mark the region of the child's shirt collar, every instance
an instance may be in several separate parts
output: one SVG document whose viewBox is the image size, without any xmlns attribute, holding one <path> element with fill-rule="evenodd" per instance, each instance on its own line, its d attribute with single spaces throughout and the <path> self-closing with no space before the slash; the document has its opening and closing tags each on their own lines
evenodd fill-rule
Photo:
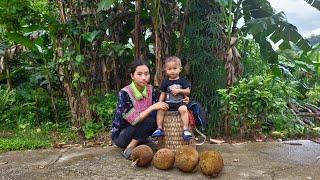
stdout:
<svg viewBox="0 0 320 180">
<path fill-rule="evenodd" d="M 135 84 L 132 80 L 132 83 L 130 85 L 133 91 L 133 93 L 136 99 L 139 100 L 143 98 L 143 97 L 147 97 L 147 89 L 145 86 L 142 92 L 139 91 L 135 85 Z"/>
</svg>

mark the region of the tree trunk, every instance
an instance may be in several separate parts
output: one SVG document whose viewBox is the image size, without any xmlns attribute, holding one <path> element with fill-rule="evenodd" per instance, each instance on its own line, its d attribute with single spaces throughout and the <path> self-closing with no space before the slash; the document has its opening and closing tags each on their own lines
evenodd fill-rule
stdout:
<svg viewBox="0 0 320 180">
<path fill-rule="evenodd" d="M 186 5 L 184 13 L 183 20 L 180 30 L 180 36 L 177 49 L 176 55 L 177 57 L 181 57 L 183 46 L 184 44 L 185 30 L 189 15 L 188 9 L 186 8 L 188 8 Z"/>
<path fill-rule="evenodd" d="M 141 57 L 141 25 L 140 19 L 141 9 L 141 0 L 136 0 L 135 3 L 135 13 L 136 11 L 135 20 L 135 24 L 134 37 L 135 53 L 135 59 L 140 59 Z"/>
<path fill-rule="evenodd" d="M 8 64 L 7 60 L 8 60 L 5 56 L 4 58 L 4 67 L 6 71 L 7 85 L 7 89 L 10 91 L 13 87 L 11 75 L 9 62 Z"/>
<path fill-rule="evenodd" d="M 56 101 L 53 95 L 52 85 L 51 84 L 51 79 L 49 74 L 49 72 L 46 76 L 48 83 L 48 89 L 50 96 L 52 108 L 53 114 L 53 116 L 55 123 L 58 123 L 58 114 L 56 106 Z"/>
</svg>

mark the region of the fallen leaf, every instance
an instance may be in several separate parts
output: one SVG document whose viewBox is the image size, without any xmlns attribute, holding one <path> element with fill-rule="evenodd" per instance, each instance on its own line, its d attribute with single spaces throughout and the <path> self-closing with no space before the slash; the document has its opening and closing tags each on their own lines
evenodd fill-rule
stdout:
<svg viewBox="0 0 320 180">
<path fill-rule="evenodd" d="M 208 140 L 212 143 L 217 144 L 221 144 L 225 142 L 224 140 L 212 139 Z"/>
<path fill-rule="evenodd" d="M 8 162 L 0 162 L 0 165 L 8 164 Z"/>
<path fill-rule="evenodd" d="M 233 162 L 239 162 L 239 159 L 234 159 Z"/>
<path fill-rule="evenodd" d="M 262 139 L 255 139 L 256 142 L 264 142 L 266 140 Z"/>
</svg>

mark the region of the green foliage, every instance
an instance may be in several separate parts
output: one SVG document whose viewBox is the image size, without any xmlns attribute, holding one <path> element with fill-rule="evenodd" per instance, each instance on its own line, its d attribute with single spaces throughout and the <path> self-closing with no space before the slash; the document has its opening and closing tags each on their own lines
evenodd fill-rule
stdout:
<svg viewBox="0 0 320 180">
<path fill-rule="evenodd" d="M 29 129 L 28 131 L 20 132 L 18 132 L 13 135 L 6 138 L 0 138 L 0 152 L 3 151 L 18 150 L 31 149 L 42 148 L 46 148 L 51 147 L 52 143 L 49 136 L 45 133 L 38 129 Z"/>
<path fill-rule="evenodd" d="M 242 4 L 243 10 L 243 14 L 245 25 L 240 29 L 245 34 L 252 34 L 255 40 L 259 43 L 260 47 L 266 49 L 262 49 L 261 53 L 265 58 L 267 60 L 271 61 L 271 62 L 276 60 L 275 52 L 273 50 L 266 37 L 270 35 L 270 40 L 275 43 L 279 42 L 280 40 L 284 40 L 279 47 L 281 49 L 291 49 L 290 42 L 295 43 L 301 50 L 309 51 L 311 48 L 307 40 L 304 39 L 299 33 L 296 27 L 288 22 L 287 21 L 283 12 L 278 13 L 276 14 L 274 10 L 270 4 L 267 0 L 253 1 L 255 0 L 244 0 Z M 274 59 L 268 59 L 273 58 Z"/>
<path fill-rule="evenodd" d="M 208 1 L 200 1 L 192 0 L 188 2 L 191 6 L 187 8 L 193 16 L 189 17 L 185 35 L 186 43 L 185 45 L 182 59 L 186 58 L 190 65 L 190 72 L 189 78 L 191 82 L 191 100 L 195 100 L 201 103 L 205 109 L 209 124 L 208 133 L 211 135 L 220 135 L 220 125 L 219 100 L 219 96 L 216 90 L 226 86 L 226 77 L 224 69 L 224 62 L 215 57 L 214 48 L 219 47 L 223 45 L 222 32 L 219 25 L 221 21 L 221 17 L 219 13 L 220 9 L 216 2 Z"/>
<path fill-rule="evenodd" d="M 240 128 L 244 128 L 249 131 L 255 132 L 257 130 L 261 130 L 263 123 L 275 123 L 277 129 L 285 129 L 287 122 L 294 121 L 294 118 L 290 117 L 288 112 L 287 103 L 290 99 L 298 96 L 298 92 L 294 88 L 293 84 L 286 83 L 278 78 L 268 74 L 254 76 L 240 80 L 238 85 L 231 89 L 229 94 L 227 89 L 221 89 L 217 91 L 222 95 L 221 102 L 223 106 L 222 111 L 226 111 L 228 106 L 230 108 L 230 112 L 233 125 L 233 132 L 237 134 Z"/>
<path fill-rule="evenodd" d="M 316 84 L 315 84 L 314 88 L 313 88 L 306 93 L 307 98 L 306 101 L 319 106 L 320 104 L 320 85 Z"/>
<path fill-rule="evenodd" d="M 22 126 L 27 124 L 33 127 L 49 122 L 53 120 L 53 116 L 52 107 L 50 103 L 51 100 L 47 92 L 42 88 L 38 88 L 34 90 L 27 86 L 22 89 L 19 88 L 9 92 L 5 90 L 0 89 L 0 99 L 6 103 L 1 103 L 0 110 L 1 113 L 0 120 L 1 127 L 5 127 L 9 129 L 14 129 L 19 126 Z M 58 103 L 57 103 L 59 114 L 58 113 L 60 122 L 62 122 L 69 118 L 69 114 L 66 102 L 64 99 L 58 99 Z"/>
<path fill-rule="evenodd" d="M 244 72 L 243 77 L 247 78 L 251 75 L 262 75 L 270 70 L 269 64 L 265 61 L 263 59 L 261 56 L 260 52 L 260 48 L 258 44 L 253 40 L 255 39 L 250 39 L 240 38 L 238 41 L 237 45 L 237 49 L 239 49 L 241 56 L 241 61 L 244 67 Z"/>
<path fill-rule="evenodd" d="M 97 12 L 98 12 L 109 9 L 112 4 L 114 1 L 115 0 L 101 0 L 99 4 L 98 3 L 98 7 Z"/>
<path fill-rule="evenodd" d="M 106 126 L 110 126 L 111 124 L 114 113 L 114 111 L 116 107 L 117 100 L 117 96 L 115 92 L 111 92 L 113 93 L 106 93 L 105 96 L 97 96 L 91 99 L 92 103 L 90 108 L 96 113 L 102 123 Z"/>
<path fill-rule="evenodd" d="M 33 149 L 42 148 L 46 148 L 54 146 L 60 144 L 64 144 L 76 141 L 77 135 L 76 131 L 69 127 L 63 125 L 63 123 L 57 124 L 50 122 L 47 123 L 42 125 L 37 128 L 32 127 L 30 124 L 20 124 L 16 129 L 10 130 L 6 128 L 0 128 L 0 152 L 4 151 L 17 150 Z"/>
<path fill-rule="evenodd" d="M 65 11 L 61 14 L 56 2 L 43 0 L 8 0 L 0 2 L 0 56 L 6 55 L 6 50 L 19 44 L 25 47 L 14 53 L 12 57 L 5 58 L 9 71 L 7 75 L 1 63 L 0 82 L 0 129 L 10 130 L 16 129 L 20 134 L 9 140 L 3 140 L 3 149 L 20 149 L 48 146 L 39 142 L 36 136 L 42 136 L 44 132 L 58 134 L 56 139 L 43 139 L 44 144 L 49 141 L 59 142 L 62 136 L 65 142 L 71 139 L 75 139 L 76 133 L 69 128 L 71 121 L 70 107 L 66 100 L 65 83 L 69 81 L 70 89 L 75 98 L 86 96 L 91 97 L 89 105 L 93 117 L 91 121 L 82 125 L 87 139 L 94 138 L 105 126 L 110 126 L 117 99 L 114 92 L 104 95 L 106 91 L 119 90 L 126 82 L 127 68 L 134 56 L 134 47 L 132 43 L 132 33 L 134 29 L 135 6 L 133 1 L 100 0 L 96 3 L 87 0 L 79 2 L 61 1 Z M 173 31 L 172 36 L 165 40 L 163 47 L 169 46 L 169 54 L 175 54 L 179 40 L 184 43 L 181 59 L 189 62 L 191 73 L 187 75 L 192 84 L 191 100 L 200 101 L 208 115 L 209 125 L 208 134 L 219 135 L 221 124 L 220 111 L 220 97 L 216 90 L 226 86 L 226 76 L 224 68 L 224 62 L 216 57 L 214 53 L 224 53 L 226 43 L 231 36 L 240 36 L 238 46 L 245 69 L 244 79 L 232 92 L 227 101 L 224 93 L 223 105 L 231 106 L 234 128 L 243 127 L 244 122 L 253 130 L 257 124 L 267 129 L 263 122 L 273 121 L 278 131 L 288 128 L 285 134 L 304 134 L 306 129 L 294 123 L 294 117 L 286 111 L 288 98 L 295 97 L 293 87 L 306 97 L 306 102 L 319 103 L 319 93 L 320 65 L 319 46 L 314 47 L 310 52 L 278 51 L 280 60 L 265 37 L 274 33 L 270 37 L 273 42 L 283 39 L 280 49 L 291 48 L 291 41 L 304 50 L 309 49 L 308 45 L 297 32 L 296 28 L 286 21 L 283 13 L 275 14 L 268 1 L 244 0 L 242 6 L 231 0 L 202 1 L 190 0 L 179 0 L 177 8 L 172 1 L 142 1 L 141 21 L 142 41 L 142 56 L 150 61 L 154 69 L 154 46 L 155 42 L 153 29 L 156 25 L 151 23 L 156 20 L 165 22 L 166 28 L 160 28 L 159 34 Z M 246 24 L 239 30 L 232 28 L 242 16 Z M 13 90 L 8 91 L 4 89 L 8 77 L 12 78 Z M 184 34 L 178 30 L 183 29 L 184 14 L 188 14 L 188 20 L 185 28 L 184 39 L 179 39 Z M 271 70 L 284 80 L 275 79 L 266 73 Z M 252 34 L 255 40 L 247 40 L 240 37 Z M 53 103 L 56 107 L 58 117 L 54 121 Z M 306 1 L 317 9 L 318 4 Z M 226 31 L 227 37 L 225 40 L 222 30 Z M 63 14 L 68 18 L 61 22 Z M 73 13 L 72 9 L 78 9 L 80 12 Z M 154 9 L 154 4 L 162 6 Z M 32 136 L 27 133 L 32 128 Z M 269 64 L 261 59 L 267 60 Z"/>
<path fill-rule="evenodd" d="M 85 138 L 88 139 L 92 139 L 94 137 L 102 130 L 103 126 L 101 123 L 87 122 L 84 127 L 83 130 L 85 134 Z"/>
<path fill-rule="evenodd" d="M 279 55 L 279 62 L 277 66 L 280 70 L 279 76 L 285 78 L 290 81 L 295 81 L 299 84 L 298 89 L 303 96 L 309 90 L 316 85 L 315 84 L 319 83 L 320 73 L 320 45 L 318 45 L 313 47 L 311 51 L 303 52 L 291 50 L 278 51 Z"/>
<path fill-rule="evenodd" d="M 16 92 L 12 91 L 8 91 L 1 88 L 1 85 L 0 87 L 0 114 L 4 114 L 5 110 L 9 108 L 13 104 L 15 100 L 14 99 L 14 93 Z"/>
</svg>

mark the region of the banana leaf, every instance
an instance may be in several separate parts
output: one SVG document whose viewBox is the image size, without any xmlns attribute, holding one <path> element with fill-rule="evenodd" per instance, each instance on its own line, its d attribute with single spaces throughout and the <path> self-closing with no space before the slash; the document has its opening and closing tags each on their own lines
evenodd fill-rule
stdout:
<svg viewBox="0 0 320 180">
<path fill-rule="evenodd" d="M 304 0 L 313 7 L 314 7 L 319 10 L 320 10 L 320 0 Z"/>
</svg>

